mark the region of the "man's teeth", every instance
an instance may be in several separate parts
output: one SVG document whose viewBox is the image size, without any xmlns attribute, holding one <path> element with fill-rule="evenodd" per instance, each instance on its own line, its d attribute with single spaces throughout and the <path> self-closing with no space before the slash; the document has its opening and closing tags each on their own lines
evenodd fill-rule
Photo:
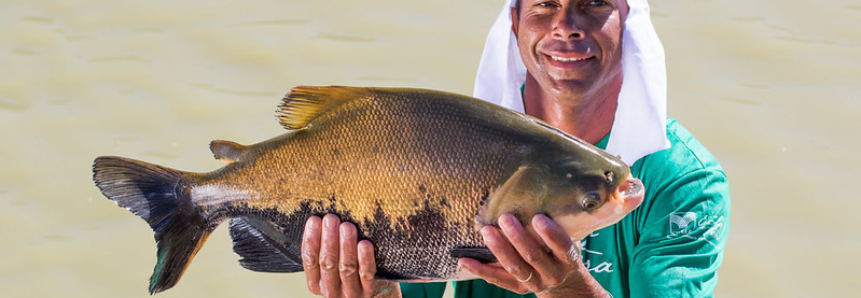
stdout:
<svg viewBox="0 0 861 298">
<path fill-rule="evenodd" d="M 556 61 L 565 62 L 569 62 L 580 61 L 588 59 L 589 58 L 565 58 L 561 57 L 551 56 L 552 59 Z"/>
</svg>

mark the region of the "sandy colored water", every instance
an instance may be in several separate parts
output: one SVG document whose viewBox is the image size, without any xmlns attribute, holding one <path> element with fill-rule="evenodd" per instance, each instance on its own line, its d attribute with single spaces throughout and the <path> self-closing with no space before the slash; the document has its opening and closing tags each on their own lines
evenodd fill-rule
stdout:
<svg viewBox="0 0 861 298">
<path fill-rule="evenodd" d="M 282 133 L 272 112 L 291 85 L 347 85 L 424 87 L 469 94 L 486 32 L 503 1 L 253 1 L 218 3 L 204 1 L 0 1 L 0 238 L 0 297 L 146 297 L 147 280 L 155 260 L 155 247 L 150 228 L 142 221 L 103 197 L 90 180 L 92 159 L 100 155 L 127 156 L 190 171 L 209 171 L 220 166 L 206 146 L 214 138 L 250 144 Z M 713 151 L 728 172 L 732 190 L 732 226 L 717 293 L 717 297 L 849 297 L 861 281 L 861 240 L 858 196 L 861 137 L 861 4 L 853 0 L 818 2 L 701 0 L 653 2 L 653 19 L 667 52 L 669 77 L 669 112 Z M 177 287 L 158 297 L 308 297 L 302 274 L 267 274 L 248 271 L 239 266 L 225 227 L 211 237 Z"/>
</svg>

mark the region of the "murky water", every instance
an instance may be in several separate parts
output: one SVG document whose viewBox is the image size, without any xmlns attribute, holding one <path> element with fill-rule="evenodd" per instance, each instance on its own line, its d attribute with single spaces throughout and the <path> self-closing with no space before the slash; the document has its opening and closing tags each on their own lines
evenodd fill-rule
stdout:
<svg viewBox="0 0 861 298">
<path fill-rule="evenodd" d="M 91 181 L 91 162 L 98 155 L 122 155 L 190 171 L 207 171 L 220 166 L 206 146 L 214 138 L 251 144 L 283 132 L 272 116 L 281 96 L 293 85 L 354 85 L 427 87 L 469 94 L 487 29 L 500 8 L 502 0 L 462 1 L 234 1 L 224 4 L 201 1 L 92 1 L 0 1 L 0 238 L 0 297 L 143 297 L 156 254 L 151 232 L 144 222 L 102 197 Z M 653 2 L 653 20 L 668 52 L 670 112 L 699 137 L 722 162 L 732 182 L 733 224 L 718 289 L 718 297 L 850 297 L 861 280 L 861 236 L 857 194 L 861 121 L 861 5 L 853 0 L 819 2 L 704 0 Z M 179 285 L 159 297 L 308 297 L 302 274 L 263 274 L 240 268 L 225 228 L 219 228 L 195 260 Z"/>
</svg>

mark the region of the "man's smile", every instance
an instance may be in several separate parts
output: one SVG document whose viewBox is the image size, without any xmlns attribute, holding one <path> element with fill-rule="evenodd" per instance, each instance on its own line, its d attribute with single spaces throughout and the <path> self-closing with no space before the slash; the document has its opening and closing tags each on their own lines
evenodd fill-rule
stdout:
<svg viewBox="0 0 861 298">
<path fill-rule="evenodd" d="M 595 57 L 587 57 L 583 58 L 575 57 L 563 57 L 548 55 L 552 59 L 556 61 L 565 62 L 572 62 L 581 61 L 593 58 Z"/>
<path fill-rule="evenodd" d="M 571 52 L 565 53 L 561 52 L 547 53 L 546 52 L 541 55 L 548 67 L 562 71 L 571 71 L 588 67 L 596 60 L 596 56 L 588 54 Z M 548 71 L 552 71 L 551 69 L 547 69 Z M 569 75 L 565 75 L 567 78 Z"/>
</svg>

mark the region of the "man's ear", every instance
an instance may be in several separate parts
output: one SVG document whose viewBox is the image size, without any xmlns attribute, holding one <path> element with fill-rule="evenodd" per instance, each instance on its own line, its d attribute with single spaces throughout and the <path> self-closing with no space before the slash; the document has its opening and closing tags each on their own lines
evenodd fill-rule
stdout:
<svg viewBox="0 0 861 298">
<path fill-rule="evenodd" d="M 518 28 L 518 15 L 517 10 L 514 6 L 510 8 L 510 13 L 512 22 L 511 29 L 514 34 L 515 38 L 517 38 Z"/>
</svg>

